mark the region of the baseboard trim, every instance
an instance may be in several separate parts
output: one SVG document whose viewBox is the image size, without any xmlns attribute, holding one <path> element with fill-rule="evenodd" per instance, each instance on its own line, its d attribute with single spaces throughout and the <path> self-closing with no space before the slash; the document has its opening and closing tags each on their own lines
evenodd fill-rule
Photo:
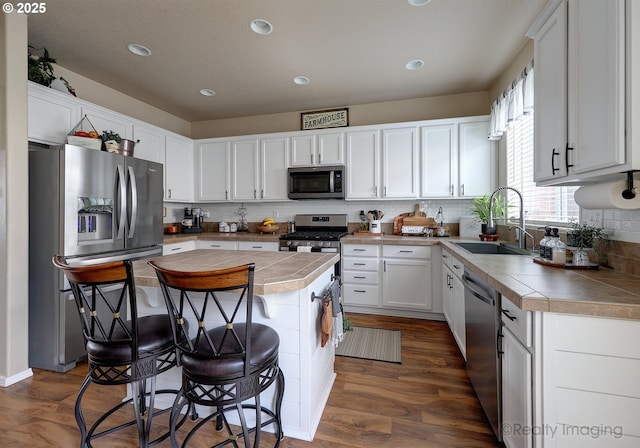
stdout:
<svg viewBox="0 0 640 448">
<path fill-rule="evenodd" d="M 33 376 L 33 372 L 31 368 L 17 374 L 9 377 L 0 376 L 0 387 L 8 387 L 25 379 Z"/>
</svg>

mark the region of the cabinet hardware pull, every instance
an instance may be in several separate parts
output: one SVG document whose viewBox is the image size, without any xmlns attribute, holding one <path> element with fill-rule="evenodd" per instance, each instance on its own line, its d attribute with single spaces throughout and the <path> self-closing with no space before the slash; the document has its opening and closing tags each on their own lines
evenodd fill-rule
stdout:
<svg viewBox="0 0 640 448">
<path fill-rule="evenodd" d="M 464 184 L 461 184 L 460 189 L 460 195 L 463 196 L 464 196 Z"/>
<path fill-rule="evenodd" d="M 172 191 L 170 187 L 168 190 L 168 198 L 171 199 L 172 193 Z"/>
<path fill-rule="evenodd" d="M 565 159 L 566 171 L 567 175 L 569 172 L 569 168 L 573 167 L 574 165 L 569 163 L 569 151 L 573 151 L 574 149 L 573 147 L 569 147 L 569 145 L 567 142 L 565 153 Z"/>
<path fill-rule="evenodd" d="M 310 156 L 311 163 L 313 166 L 314 162 L 314 156 L 312 153 Z"/>
<path fill-rule="evenodd" d="M 383 263 L 383 271 L 386 272 L 386 259 Z"/>
<path fill-rule="evenodd" d="M 384 195 L 382 196 L 387 197 L 387 187 L 385 184 L 384 189 Z"/>
<path fill-rule="evenodd" d="M 459 265 L 455 264 L 452 266 L 456 269 L 460 269 L 462 267 Z"/>
<path fill-rule="evenodd" d="M 401 250 L 398 252 L 403 253 L 413 253 L 413 251 L 411 250 Z"/>
<path fill-rule="evenodd" d="M 353 263 L 354 266 L 364 266 L 367 264 L 363 263 Z"/>
<path fill-rule="evenodd" d="M 257 190 L 254 189 L 254 196 L 253 194 L 255 200 L 256 198 L 257 200 Z"/>
<path fill-rule="evenodd" d="M 450 189 L 450 195 L 453 196 L 454 196 L 454 184 L 451 184 Z"/>
<path fill-rule="evenodd" d="M 225 191 L 225 199 L 227 200 L 229 199 L 229 195 L 228 191 Z"/>
<path fill-rule="evenodd" d="M 322 155 L 321 152 L 318 156 L 318 164 L 322 164 Z"/>
<path fill-rule="evenodd" d="M 261 199 L 264 199 L 264 190 L 261 190 Z"/>
<path fill-rule="evenodd" d="M 363 252 L 367 250 L 359 248 L 358 248 L 354 248 L 356 249 L 353 249 L 355 253 L 356 251 L 359 252 Z"/>
<path fill-rule="evenodd" d="M 446 258 L 444 259 L 448 258 L 448 255 L 444 254 L 442 254 L 442 258 Z"/>
<path fill-rule="evenodd" d="M 220 247 L 222 246 L 217 244 L 213 244 L 209 247 Z"/>
<path fill-rule="evenodd" d="M 361 276 L 354 276 L 354 278 L 359 279 L 364 279 L 367 277 Z"/>
<path fill-rule="evenodd" d="M 171 251 L 183 250 L 182 249 L 181 247 L 176 247 L 178 248 L 172 248 Z"/>
<path fill-rule="evenodd" d="M 257 249 L 262 248 L 262 246 L 252 246 L 253 249 Z"/>
<path fill-rule="evenodd" d="M 364 290 L 354 290 L 354 292 L 361 293 L 366 293 L 366 291 Z"/>
<path fill-rule="evenodd" d="M 502 314 L 506 316 L 509 320 L 513 321 L 517 320 L 517 317 L 510 314 L 508 310 L 504 309 L 502 310 Z"/>
<path fill-rule="evenodd" d="M 559 168 L 556 168 L 555 165 L 555 156 L 559 156 L 560 155 L 559 152 L 557 152 L 556 148 L 553 148 L 552 153 L 551 161 L 552 171 L 552 175 L 555 175 L 556 171 L 559 171 Z"/>
</svg>

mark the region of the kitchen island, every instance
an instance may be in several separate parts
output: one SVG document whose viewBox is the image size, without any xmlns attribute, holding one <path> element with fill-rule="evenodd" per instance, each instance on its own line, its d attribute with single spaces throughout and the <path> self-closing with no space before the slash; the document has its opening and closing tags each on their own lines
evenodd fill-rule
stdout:
<svg viewBox="0 0 640 448">
<path fill-rule="evenodd" d="M 272 252 L 223 250 L 196 250 L 160 257 L 153 259 L 161 266 L 177 270 L 202 271 L 220 269 L 255 262 L 254 297 L 262 306 L 254 307 L 254 321 L 268 325 L 278 332 L 280 339 L 279 362 L 285 376 L 285 390 L 282 408 L 283 427 L 285 436 L 312 441 L 335 378 L 334 365 L 334 347 L 330 343 L 321 348 L 320 318 L 322 310 L 320 301 L 311 300 L 312 294 L 321 295 L 333 280 L 334 266 L 339 260 L 339 254 L 323 253 Z M 155 272 L 145 261 L 135 261 L 134 269 L 140 316 L 167 312 Z M 158 388 L 179 388 L 181 381 L 179 368 L 158 377 Z M 272 400 L 273 386 L 264 395 L 262 400 Z"/>
</svg>

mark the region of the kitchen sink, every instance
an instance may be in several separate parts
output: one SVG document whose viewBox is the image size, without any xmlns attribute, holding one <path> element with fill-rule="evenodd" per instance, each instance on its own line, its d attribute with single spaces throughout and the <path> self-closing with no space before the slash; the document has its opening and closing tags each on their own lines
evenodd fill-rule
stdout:
<svg viewBox="0 0 640 448">
<path fill-rule="evenodd" d="M 521 249 L 515 246 L 503 243 L 498 244 L 485 242 L 458 242 L 453 244 L 473 254 L 489 254 L 512 255 L 533 255 L 530 251 L 525 249 Z"/>
</svg>

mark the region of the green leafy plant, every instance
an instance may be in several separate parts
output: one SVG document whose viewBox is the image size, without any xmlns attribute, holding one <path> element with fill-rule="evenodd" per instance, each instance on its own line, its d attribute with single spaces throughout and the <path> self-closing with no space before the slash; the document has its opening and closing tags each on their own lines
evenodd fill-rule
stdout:
<svg viewBox="0 0 640 448">
<path fill-rule="evenodd" d="M 472 215 L 474 216 L 476 220 L 484 224 L 488 223 L 490 207 L 490 195 L 483 195 L 485 196 L 473 198 L 474 203 L 471 210 Z M 506 218 L 508 210 L 511 207 L 508 203 L 506 198 L 502 196 L 496 196 L 494 199 L 493 215 L 494 219 Z"/>
<path fill-rule="evenodd" d="M 343 330 L 344 332 L 349 331 L 353 331 L 353 326 L 349 318 L 345 315 L 343 315 Z"/>
<path fill-rule="evenodd" d="M 573 222 L 571 224 L 572 230 L 567 232 L 567 246 L 574 247 L 580 249 L 593 248 L 596 253 L 601 257 L 606 246 L 610 239 L 610 235 L 602 228 L 590 225 L 586 223 Z"/>
<path fill-rule="evenodd" d="M 114 141 L 118 143 L 121 143 L 122 139 L 118 133 L 116 133 L 111 130 L 107 131 L 103 131 L 103 132 L 100 137 L 103 142 Z"/>
<path fill-rule="evenodd" d="M 56 63 L 56 59 L 50 57 L 48 50 L 43 47 L 43 55 L 39 56 L 33 53 L 37 50 L 34 46 L 29 46 L 28 59 L 28 79 L 39 84 L 49 87 L 55 78 L 52 64 Z"/>
</svg>

